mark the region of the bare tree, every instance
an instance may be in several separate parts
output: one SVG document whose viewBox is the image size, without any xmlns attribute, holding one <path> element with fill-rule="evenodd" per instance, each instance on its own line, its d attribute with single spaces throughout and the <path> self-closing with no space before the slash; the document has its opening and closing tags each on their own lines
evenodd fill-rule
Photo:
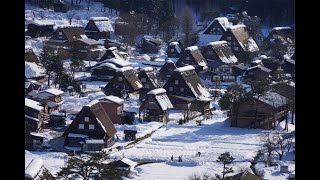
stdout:
<svg viewBox="0 0 320 180">
<path fill-rule="evenodd" d="M 274 138 L 273 136 L 275 143 L 275 151 L 279 156 L 279 160 L 282 160 L 282 158 L 286 150 L 287 144 L 286 146 L 287 141 L 283 138 L 283 133 L 282 133 L 279 131 L 278 131 L 274 134 Z"/>
<path fill-rule="evenodd" d="M 194 22 L 191 9 L 190 8 L 186 6 L 187 7 L 184 7 L 179 17 L 180 24 L 181 30 L 185 37 L 184 38 L 184 46 L 186 47 L 190 45 L 191 45 L 193 36 L 195 32 L 194 31 Z"/>
<path fill-rule="evenodd" d="M 272 160 L 272 156 L 275 149 L 275 139 L 273 138 L 271 133 L 269 132 L 264 132 L 263 134 L 262 132 L 260 139 L 263 144 L 262 148 L 262 152 L 265 153 L 267 153 L 267 161 L 266 165 L 268 166 L 271 165 Z"/>
<path fill-rule="evenodd" d="M 70 26 L 72 24 L 72 20 L 76 15 L 76 11 L 72 10 L 74 11 L 68 11 L 68 13 L 66 15 L 69 21 Z"/>
<path fill-rule="evenodd" d="M 87 10 L 89 11 L 92 4 L 93 4 L 93 0 L 85 0 L 85 1 L 87 4 Z"/>
<path fill-rule="evenodd" d="M 287 151 L 288 153 L 294 144 L 293 142 L 294 138 L 294 133 L 290 133 L 289 137 L 286 138 L 286 145 Z"/>
</svg>

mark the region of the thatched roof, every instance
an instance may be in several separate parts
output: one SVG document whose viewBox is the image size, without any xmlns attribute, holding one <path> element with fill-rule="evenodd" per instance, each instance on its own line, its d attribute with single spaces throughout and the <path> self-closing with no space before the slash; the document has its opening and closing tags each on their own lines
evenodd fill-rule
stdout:
<svg viewBox="0 0 320 180">
<path fill-rule="evenodd" d="M 234 36 L 240 45 L 243 50 L 246 51 L 254 52 L 259 51 L 259 47 L 258 46 L 251 36 L 248 33 L 245 29 L 246 26 L 242 25 L 238 25 L 234 26 L 228 27 L 228 31 L 230 31 Z"/>
<path fill-rule="evenodd" d="M 81 117 L 83 113 L 83 112 L 90 111 L 92 112 L 98 122 L 101 126 L 101 127 L 108 136 L 109 137 L 111 137 L 117 132 L 110 118 L 98 100 L 93 100 L 88 104 L 84 106 L 75 119 L 65 131 L 63 134 L 63 136 L 68 136 L 66 135 L 70 133 L 71 127 L 72 127 L 78 122 Z"/>
<path fill-rule="evenodd" d="M 152 71 L 148 70 L 147 71 L 145 70 L 141 70 L 140 73 L 142 74 L 144 73 L 148 78 L 152 84 L 155 88 L 160 88 L 162 86 L 159 80 L 158 79 L 158 78 L 154 70 L 150 70 Z"/>
<path fill-rule="evenodd" d="M 64 33 L 67 38 L 69 42 L 72 42 L 78 39 L 82 39 L 83 38 L 79 35 L 85 35 L 85 33 L 83 27 L 63 27 L 61 28 L 60 26 L 61 31 Z"/>
<path fill-rule="evenodd" d="M 207 45 L 207 47 L 212 49 L 223 63 L 228 64 L 233 64 L 238 62 L 238 60 L 235 56 L 231 50 L 229 46 L 228 46 L 226 41 L 218 41 L 216 42 L 212 42 Z"/>
<path fill-rule="evenodd" d="M 198 48 L 190 49 L 186 48 L 187 51 L 190 51 L 190 53 L 196 61 L 197 62 L 199 66 L 206 66 L 207 62 Z"/>
<path fill-rule="evenodd" d="M 178 75 L 182 76 L 182 77 L 188 86 L 191 90 L 195 98 L 196 98 L 199 100 L 209 101 L 211 95 L 208 90 L 207 90 L 197 74 L 194 69 L 190 68 L 185 68 L 190 66 L 184 66 L 184 67 L 178 68 L 174 71 Z M 186 70 L 180 70 L 178 69 L 183 69 L 182 68 Z M 174 73 L 172 77 L 176 76 L 175 75 Z"/>
<path fill-rule="evenodd" d="M 131 68 L 127 68 L 127 69 L 123 71 L 119 71 L 119 73 L 123 73 L 123 75 L 135 91 L 136 90 L 141 89 L 143 87 L 142 84 L 134 70 Z"/>
<path fill-rule="evenodd" d="M 25 61 L 30 62 L 39 63 L 39 59 L 38 57 L 31 48 L 26 48 L 25 51 Z"/>
<path fill-rule="evenodd" d="M 150 98 L 154 98 L 158 104 L 160 108 L 164 111 L 173 108 L 173 106 L 169 98 L 166 93 L 166 90 L 162 88 L 158 88 L 160 89 L 155 89 L 148 92 L 147 95 L 147 96 L 144 101 L 141 105 L 139 109 L 141 110 L 143 109 L 147 109 L 148 104 L 144 103 Z"/>
<path fill-rule="evenodd" d="M 279 40 L 283 44 L 295 44 L 294 29 L 290 27 L 274 27 L 270 33 L 269 36 L 270 40 L 275 39 Z M 272 37 L 275 35 L 276 35 L 276 37 Z"/>
</svg>

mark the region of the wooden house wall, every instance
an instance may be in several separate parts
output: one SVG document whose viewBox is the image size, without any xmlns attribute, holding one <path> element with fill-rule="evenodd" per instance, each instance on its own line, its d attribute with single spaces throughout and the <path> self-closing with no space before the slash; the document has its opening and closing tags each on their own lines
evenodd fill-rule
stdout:
<svg viewBox="0 0 320 180">
<path fill-rule="evenodd" d="M 239 54 L 244 51 L 235 37 L 231 32 L 230 30 L 227 30 L 221 38 L 220 40 L 222 41 L 222 40 L 226 41 L 228 45 L 231 49 L 234 54 L 240 62 L 243 62 L 243 59 L 239 58 Z M 238 50 L 236 49 L 237 47 L 238 49 Z"/>
<path fill-rule="evenodd" d="M 33 24 L 29 24 L 28 26 L 27 35 L 31 36 L 32 38 L 36 38 L 44 36 L 50 36 L 52 35 L 54 31 L 53 29 L 53 25 L 38 26 L 38 25 Z"/>
<path fill-rule="evenodd" d="M 179 54 L 176 49 L 176 45 L 169 45 L 166 52 L 168 57 L 174 57 L 172 58 L 176 57 L 176 58 L 180 57 L 181 51 Z M 173 53 L 172 51 L 173 49 Z"/>
<path fill-rule="evenodd" d="M 102 66 L 103 67 L 93 69 L 91 75 L 91 80 L 96 81 L 102 81 L 109 82 L 116 74 L 116 70 L 112 69 L 108 67 Z"/>
<path fill-rule="evenodd" d="M 225 31 L 221 25 L 216 19 L 211 25 L 203 34 L 210 34 L 219 35 L 223 35 Z M 215 29 L 215 30 L 212 29 L 216 28 Z"/>
<path fill-rule="evenodd" d="M 75 120 L 74 119 L 75 123 L 70 125 L 69 133 L 73 133 L 82 134 L 89 136 L 90 138 L 99 139 L 104 139 L 104 136 L 108 136 L 107 135 L 101 127 L 93 113 L 88 109 L 83 109 L 77 116 Z M 95 128 L 93 129 L 89 129 L 89 124 L 94 124 L 95 126 Z M 84 129 L 79 129 L 79 124 L 84 124 Z M 85 122 L 85 117 L 89 117 L 89 122 Z M 108 138 L 109 137 L 105 138 L 108 139 Z"/>
<path fill-rule="evenodd" d="M 246 75 L 246 79 L 252 79 L 257 80 L 255 79 L 265 80 L 270 74 L 258 68 L 253 69 L 247 70 Z"/>
<path fill-rule="evenodd" d="M 170 95 L 176 95 L 190 97 L 195 97 L 193 93 L 189 87 L 186 83 L 185 81 L 179 73 L 175 72 L 171 77 L 170 80 L 169 78 L 163 88 L 165 89 L 167 94 Z M 178 80 L 178 85 L 175 84 L 175 80 Z M 185 89 L 183 90 L 185 91 L 181 92 L 181 88 Z M 171 86 L 172 88 L 172 89 L 170 88 Z"/>
<path fill-rule="evenodd" d="M 121 97 L 121 92 L 124 88 L 127 92 L 132 92 L 134 90 L 130 84 L 127 80 L 122 73 L 119 73 L 115 75 L 105 87 L 104 90 L 107 95 L 112 95 L 116 96 Z M 119 77 L 122 77 L 122 81 L 119 81 Z"/>
</svg>

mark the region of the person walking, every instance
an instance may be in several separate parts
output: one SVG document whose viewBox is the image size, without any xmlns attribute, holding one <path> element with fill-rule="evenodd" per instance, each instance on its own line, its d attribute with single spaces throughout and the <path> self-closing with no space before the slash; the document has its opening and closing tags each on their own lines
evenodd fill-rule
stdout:
<svg viewBox="0 0 320 180">
<path fill-rule="evenodd" d="M 173 154 L 171 157 L 171 161 L 173 161 Z"/>
<path fill-rule="evenodd" d="M 198 152 L 198 156 L 200 157 L 201 156 L 201 152 Z"/>
</svg>

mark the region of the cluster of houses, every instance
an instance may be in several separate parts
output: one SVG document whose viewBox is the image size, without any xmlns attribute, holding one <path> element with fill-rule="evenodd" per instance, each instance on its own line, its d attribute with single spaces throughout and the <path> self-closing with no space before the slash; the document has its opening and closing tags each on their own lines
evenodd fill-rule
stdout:
<svg viewBox="0 0 320 180">
<path fill-rule="evenodd" d="M 132 124 L 136 113 L 124 111 L 124 104 L 127 97 L 138 95 L 141 104 L 138 117 L 141 121 L 151 121 L 168 122 L 170 109 L 182 110 L 188 112 L 198 112 L 206 118 L 211 117 L 213 109 L 211 104 L 213 96 L 204 85 L 204 79 L 213 82 L 235 82 L 239 75 L 246 79 L 265 79 L 280 69 L 289 75 L 294 82 L 294 67 L 295 63 L 294 56 L 288 57 L 281 61 L 265 56 L 261 56 L 252 63 L 247 63 L 240 54 L 244 52 L 259 53 L 259 47 L 246 30 L 245 25 L 232 25 L 227 18 L 222 17 L 214 19 L 207 28 L 199 33 L 199 46 L 190 46 L 183 50 L 178 42 L 169 42 L 166 52 L 168 57 L 161 68 L 153 67 L 135 68 L 128 60 L 128 53 L 121 47 L 121 43 L 111 39 L 114 31 L 108 17 L 92 17 L 85 28 L 72 26 L 53 28 L 54 25 L 35 22 L 29 24 L 26 34 L 34 38 L 44 36 L 51 38 L 44 42 L 44 46 L 53 48 L 61 59 L 69 59 L 75 49 L 80 52 L 79 58 L 91 61 L 96 61 L 95 65 L 88 67 L 87 71 L 91 72 L 90 80 L 109 82 L 98 92 L 87 95 L 91 102 L 83 107 L 72 122 L 63 132 L 65 148 L 74 151 L 94 152 L 113 145 L 116 141 L 114 124 Z M 43 137 L 37 133 L 48 127 L 64 127 L 67 112 L 61 108 L 63 91 L 52 88 L 43 88 L 44 76 L 26 77 L 25 86 L 25 100 L 26 148 L 31 149 L 39 147 L 43 141 Z M 281 121 L 285 119 L 288 112 L 288 98 L 287 93 L 275 92 L 269 92 L 261 97 L 254 97 L 254 102 L 250 101 L 235 105 L 228 113 L 232 126 L 247 128 L 251 127 L 255 128 L 272 129 Z M 265 41 L 279 41 L 288 46 L 294 47 L 294 38 L 291 26 L 283 28 L 273 28 L 270 34 Z M 162 42 L 146 35 L 141 41 L 141 50 L 145 53 L 156 53 L 161 48 Z M 39 64 L 39 59 L 31 49 L 25 48 L 25 62 Z M 294 93 L 294 83 L 289 83 L 287 88 Z M 133 140 L 134 136 L 130 137 L 132 132 L 126 131 L 128 139 Z M 174 58 L 178 59 L 175 63 Z"/>
</svg>

